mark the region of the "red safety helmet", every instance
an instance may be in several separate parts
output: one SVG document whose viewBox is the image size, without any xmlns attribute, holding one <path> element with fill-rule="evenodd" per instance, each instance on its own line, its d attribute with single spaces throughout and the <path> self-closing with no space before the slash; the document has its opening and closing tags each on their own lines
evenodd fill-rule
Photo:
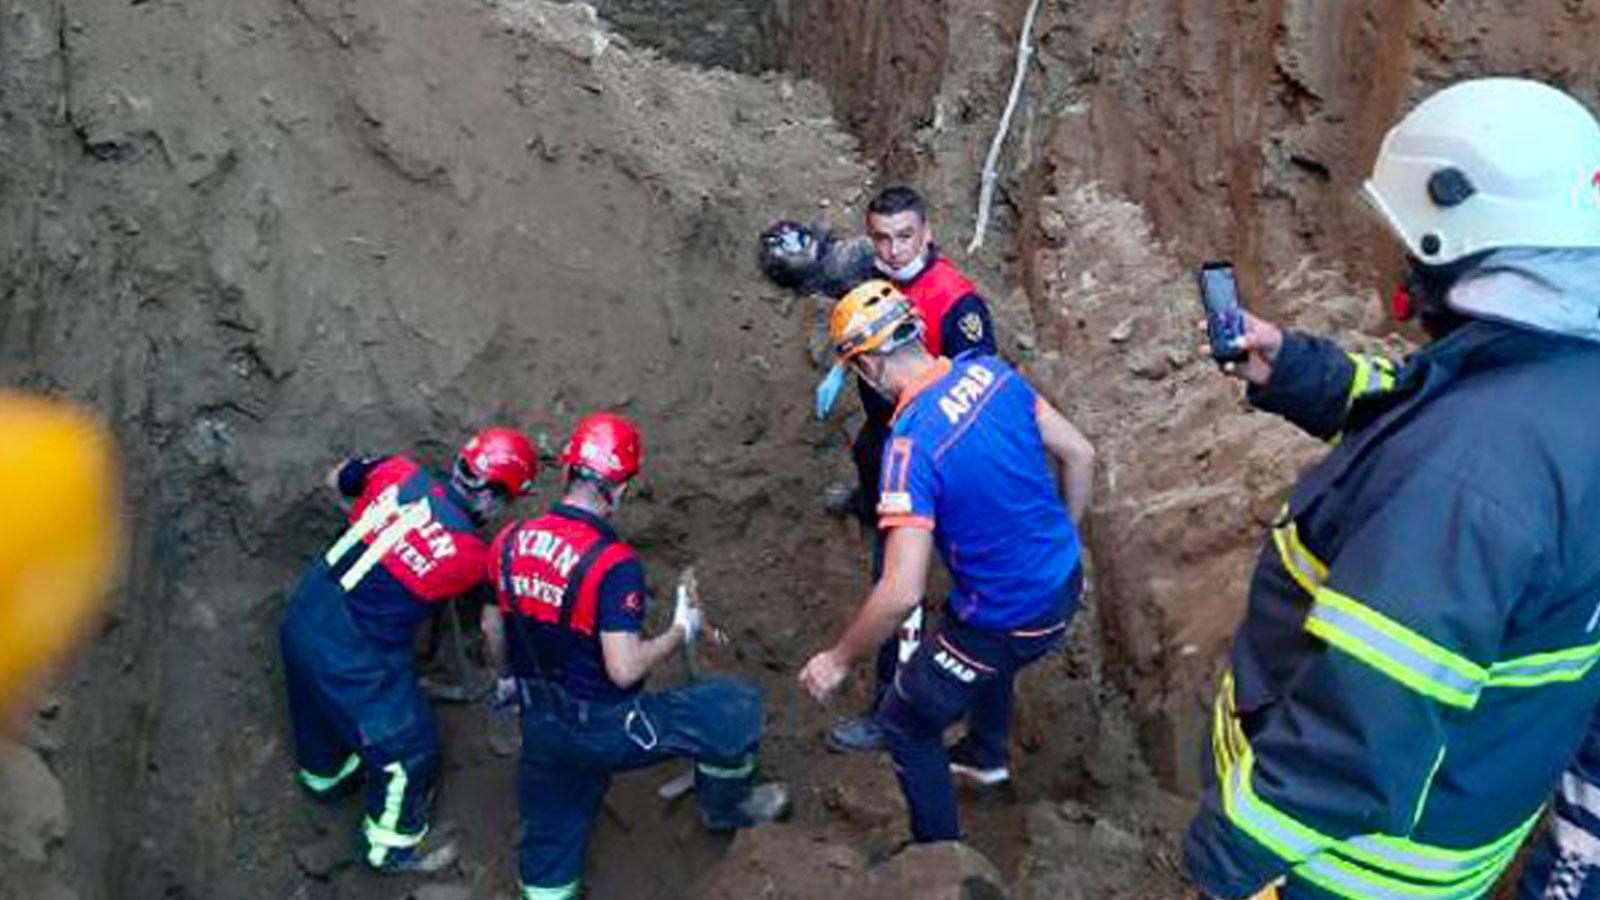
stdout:
<svg viewBox="0 0 1600 900">
<path fill-rule="evenodd" d="M 558 460 L 562 464 L 579 468 L 612 484 L 623 484 L 639 472 L 643 457 L 641 437 L 638 428 L 627 417 L 607 412 L 599 412 L 584 416 L 577 424 L 570 439 Z"/>
<path fill-rule="evenodd" d="M 475 487 L 489 485 L 499 486 L 510 497 L 519 497 L 531 493 L 537 473 L 538 454 L 532 442 L 521 430 L 507 427 L 488 427 L 477 432 L 463 447 L 457 459 L 457 468 L 469 486 Z"/>
</svg>

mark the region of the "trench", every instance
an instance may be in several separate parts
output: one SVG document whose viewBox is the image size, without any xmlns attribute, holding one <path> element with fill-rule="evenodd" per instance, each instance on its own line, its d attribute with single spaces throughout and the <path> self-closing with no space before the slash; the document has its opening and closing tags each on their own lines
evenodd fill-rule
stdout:
<svg viewBox="0 0 1600 900">
<path fill-rule="evenodd" d="M 712 666 L 758 679 L 768 699 L 764 770 L 796 788 L 795 820 L 737 841 L 704 835 L 687 804 L 662 805 L 657 771 L 617 779 L 599 824 L 586 877 L 593 897 L 896 895 L 866 873 L 904 838 L 898 791 L 885 762 L 821 755 L 818 737 L 833 715 L 797 695 L 791 675 L 846 616 L 867 585 L 862 536 L 819 512 L 824 488 L 848 477 L 848 427 L 809 418 L 819 307 L 766 286 L 751 265 L 752 236 L 773 217 L 823 215 L 849 228 L 877 185 L 911 179 L 931 197 L 940 237 L 989 293 L 1005 352 L 1095 439 L 1105 466 L 1089 532 L 1096 587 L 1065 652 L 1022 683 L 1013 792 L 963 798 L 971 840 L 1018 896 L 1177 897 L 1176 840 L 1198 779 L 1192 760 L 1260 528 L 1298 466 L 1318 451 L 1280 426 L 1247 415 L 1188 345 L 1187 266 L 1210 255 L 1233 255 L 1264 310 L 1362 342 L 1403 341 L 1379 320 L 1368 289 L 1387 263 L 1349 199 L 1386 124 L 1420 91 L 1462 74 L 1525 70 L 1592 94 L 1594 18 L 1555 0 L 1513 18 L 1492 3 L 1045 2 L 1023 110 L 1003 160 L 995 231 L 981 252 L 962 254 L 981 162 L 1007 83 L 1023 2 L 756 0 L 737 3 L 599 2 L 600 20 L 583 5 L 507 0 L 453 6 L 368 0 L 153 0 L 124 4 L 13 0 L 0 25 L 0 384 L 76 399 L 108 420 L 122 449 L 130 553 L 107 619 L 17 739 L 38 778 L 0 790 L 0 899 L 511 897 L 514 874 L 514 763 L 491 746 L 480 708 L 437 704 L 446 753 L 436 820 L 460 839 L 463 861 L 443 879 L 385 881 L 361 872 L 349 855 L 355 808 L 313 809 L 294 793 L 275 630 L 286 590 L 340 522 L 315 485 L 341 454 L 400 448 L 439 463 L 475 424 L 516 421 L 553 449 L 578 413 L 603 406 L 645 423 L 648 479 L 619 522 L 664 595 L 678 567 L 693 562 L 735 642 Z M 469 608 L 437 623 L 420 648 L 424 673 L 445 681 L 482 676 Z M 548 473 L 526 514 L 552 499 Z"/>
</svg>

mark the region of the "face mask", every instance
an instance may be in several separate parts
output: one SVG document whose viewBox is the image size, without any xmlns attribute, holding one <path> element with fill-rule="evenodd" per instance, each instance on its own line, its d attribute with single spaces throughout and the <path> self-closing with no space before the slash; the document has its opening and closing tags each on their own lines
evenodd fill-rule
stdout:
<svg viewBox="0 0 1600 900">
<path fill-rule="evenodd" d="M 902 283 L 910 280 L 918 275 L 923 270 L 927 263 L 928 253 L 925 251 L 914 260 L 898 270 L 891 267 L 882 260 L 875 257 L 875 264 L 878 270 L 893 280 Z"/>
</svg>

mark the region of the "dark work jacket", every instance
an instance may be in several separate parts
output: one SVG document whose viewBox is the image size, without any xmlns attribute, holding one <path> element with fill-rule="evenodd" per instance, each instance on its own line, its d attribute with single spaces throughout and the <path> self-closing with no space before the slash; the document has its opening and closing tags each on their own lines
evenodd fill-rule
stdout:
<svg viewBox="0 0 1600 900">
<path fill-rule="evenodd" d="M 1512 858 L 1582 738 L 1600 689 L 1600 406 L 1600 346 L 1480 320 L 1464 326 L 1398 366 L 1301 335 L 1288 334 L 1268 386 L 1250 393 L 1253 403 L 1337 444 L 1331 454 L 1302 474 L 1261 552 L 1213 714 L 1202 806 L 1185 840 L 1185 864 L 1195 884 L 1218 898 L 1244 898 L 1282 876 L 1284 898 L 1482 897 Z"/>
</svg>

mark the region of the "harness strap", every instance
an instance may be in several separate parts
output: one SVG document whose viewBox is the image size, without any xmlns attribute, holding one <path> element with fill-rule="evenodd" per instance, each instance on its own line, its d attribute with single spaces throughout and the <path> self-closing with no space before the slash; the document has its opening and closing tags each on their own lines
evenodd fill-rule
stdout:
<svg viewBox="0 0 1600 900">
<path fill-rule="evenodd" d="M 616 543 L 616 539 L 602 530 L 593 544 L 576 563 L 563 594 L 558 623 L 562 638 L 557 651 L 548 658 L 542 657 L 539 646 L 527 632 L 512 581 L 512 554 L 517 538 L 525 529 L 527 522 L 521 522 L 509 533 L 501 553 L 501 589 L 509 599 L 511 626 L 524 653 L 535 670 L 534 677 L 554 683 L 565 679 L 569 637 L 572 617 L 581 596 L 583 586 L 595 564 L 606 551 Z"/>
</svg>

